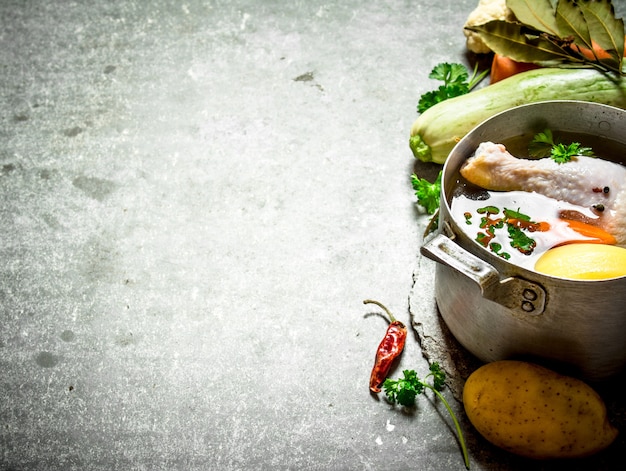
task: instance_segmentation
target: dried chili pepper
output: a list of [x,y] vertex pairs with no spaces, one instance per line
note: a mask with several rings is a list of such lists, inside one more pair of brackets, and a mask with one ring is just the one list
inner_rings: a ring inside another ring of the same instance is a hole
[[369,387],[371,391],[376,393],[380,392],[383,384],[395,359],[403,352],[407,334],[407,330],[406,326],[395,318],[387,308],[378,301],[370,300],[364,300],[363,304],[374,304],[382,308],[388,314],[390,321],[385,336],[380,343],[376,352],[375,363],[371,373]]

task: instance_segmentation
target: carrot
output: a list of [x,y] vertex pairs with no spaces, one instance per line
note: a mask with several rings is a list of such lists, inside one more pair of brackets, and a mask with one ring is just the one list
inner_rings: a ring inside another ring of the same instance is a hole
[[[571,46],[573,50],[578,52],[586,58],[590,60],[596,60],[609,59],[611,56],[607,51],[603,49],[594,41],[592,41],[592,49],[580,47],[581,46],[573,45]],[[626,35],[625,37],[625,52],[626,50]]]
[[591,243],[598,243],[610,245],[616,244],[616,240],[615,237],[599,227],[591,224],[580,221],[567,219],[563,219],[572,230],[583,236],[592,239],[574,240],[565,242],[561,245],[580,242]]
[[492,84],[518,73],[538,68],[540,67],[535,64],[515,61],[505,56],[500,55],[496,53],[493,57],[490,74],[490,83]]
[[[515,61],[507,57],[495,53],[492,60],[490,76],[490,83],[494,83],[521,72],[541,67],[535,64]],[[573,50],[581,54],[589,60],[600,60],[607,59],[611,57],[609,53],[603,49],[599,47],[597,43],[592,42],[592,49],[582,47],[575,45],[571,46]],[[626,35],[625,37],[625,52],[626,50]]]

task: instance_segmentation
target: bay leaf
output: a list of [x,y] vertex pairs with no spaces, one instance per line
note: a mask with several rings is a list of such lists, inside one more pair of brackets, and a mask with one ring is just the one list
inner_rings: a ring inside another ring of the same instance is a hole
[[588,25],[582,12],[574,0],[559,0],[557,6],[555,16],[561,38],[572,37],[575,44],[590,49],[592,48],[592,44]]
[[555,17],[555,8],[554,3],[550,0],[506,0],[506,5],[513,13],[518,21],[538,30],[552,35],[559,36],[559,31]]
[[483,42],[494,52],[519,62],[528,62],[540,64],[551,63],[557,63],[572,59],[570,54],[561,47],[535,31],[521,24],[499,20],[493,20],[482,25],[468,27],[466,28],[477,33]]
[[591,39],[596,42],[599,46],[610,54],[613,58],[621,63],[624,53],[624,37],[625,33],[623,20],[615,17],[614,8],[610,0],[578,0],[578,5],[583,14],[589,29]]

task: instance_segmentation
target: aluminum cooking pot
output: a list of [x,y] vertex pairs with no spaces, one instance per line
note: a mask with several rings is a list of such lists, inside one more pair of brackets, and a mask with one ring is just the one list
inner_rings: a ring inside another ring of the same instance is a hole
[[440,212],[438,233],[426,241],[421,250],[423,255],[437,262],[435,272],[435,298],[441,315],[451,332],[466,349],[485,362],[511,358],[540,359],[565,368],[568,372],[590,380],[602,380],[623,371],[626,364],[626,277],[598,280],[572,280],[544,275],[509,262],[486,249],[469,237],[460,227],[464,222],[451,218],[450,202],[460,167],[474,152],[481,141],[502,142],[523,135],[530,136],[547,128],[556,131],[580,133],[617,142],[622,155],[626,157],[626,111],[605,105],[576,101],[550,101],[524,105],[501,112],[477,126],[454,146],[443,168]]

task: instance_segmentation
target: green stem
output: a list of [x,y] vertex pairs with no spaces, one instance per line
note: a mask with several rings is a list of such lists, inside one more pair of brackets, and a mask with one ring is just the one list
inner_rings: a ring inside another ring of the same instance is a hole
[[425,387],[431,389],[439,398],[445,406],[455,425],[463,455],[465,465],[468,470],[470,469],[470,463],[469,459],[468,452],[462,432],[460,425],[456,417],[449,404],[443,395],[437,390],[429,384],[423,383]]
[[487,69],[478,74],[478,63],[476,63],[474,68],[473,73],[468,83],[468,87],[470,91],[478,85],[485,77],[490,71],[490,69]]
[[378,306],[384,310],[390,318],[391,322],[395,322],[396,320],[392,313],[381,303],[377,301],[369,299],[363,300],[363,304],[374,304]]
[[432,154],[432,149],[424,140],[419,134],[409,137],[409,146],[413,153],[414,157],[421,161],[425,162],[429,162],[433,161]]

